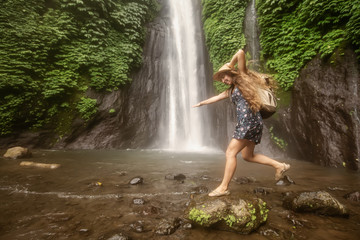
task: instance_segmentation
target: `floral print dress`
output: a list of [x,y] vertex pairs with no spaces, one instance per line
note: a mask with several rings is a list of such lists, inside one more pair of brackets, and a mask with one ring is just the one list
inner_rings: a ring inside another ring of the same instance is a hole
[[246,139],[252,141],[256,144],[259,144],[261,140],[263,125],[263,121],[260,112],[253,113],[248,102],[246,101],[238,87],[236,87],[231,95],[231,100],[236,106],[237,120],[237,124],[234,131],[233,138],[238,139]]

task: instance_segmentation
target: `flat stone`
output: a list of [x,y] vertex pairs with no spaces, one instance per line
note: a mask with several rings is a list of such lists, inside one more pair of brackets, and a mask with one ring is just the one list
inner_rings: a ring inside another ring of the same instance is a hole
[[32,153],[28,149],[23,147],[17,146],[18,147],[9,148],[3,156],[5,158],[15,159],[22,158],[28,158],[32,156]]
[[129,183],[129,184],[133,185],[142,184],[143,182],[143,178],[141,177],[136,177],[132,179],[131,179]]

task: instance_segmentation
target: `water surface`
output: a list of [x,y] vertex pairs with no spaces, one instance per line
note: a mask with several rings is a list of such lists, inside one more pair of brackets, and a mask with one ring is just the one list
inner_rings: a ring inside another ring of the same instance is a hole
[[[181,228],[169,236],[158,236],[152,231],[160,221],[172,217],[181,217],[189,201],[195,193],[196,187],[203,186],[210,190],[218,185],[222,177],[224,166],[224,153],[219,152],[199,153],[178,153],[156,150],[126,150],[52,151],[38,150],[33,152],[34,157],[26,160],[45,163],[58,163],[62,166],[57,169],[43,169],[19,166],[20,160],[12,160],[0,159],[0,239],[107,239],[116,234],[121,232],[134,239],[300,239],[357,239],[360,234],[360,204],[342,198],[347,193],[359,189],[359,174],[342,169],[325,168],[306,162],[284,159],[293,166],[288,174],[297,184],[288,186],[275,186],[274,170],[269,167],[245,162],[239,158],[235,177],[251,177],[257,181],[245,184],[232,182],[230,189],[233,195],[251,194],[267,201],[271,209],[267,223],[257,231],[249,235],[241,235],[234,233],[200,228],[186,229]],[[350,209],[350,218],[342,218],[293,213],[282,207],[282,196],[285,192],[313,191],[326,190]],[[182,182],[165,179],[166,174],[184,174],[187,178]],[[140,185],[129,185],[129,181],[136,176],[142,176],[145,182]],[[270,195],[257,195],[252,191],[259,187],[268,188]],[[132,229],[131,225],[139,221],[143,222],[143,232],[139,233]],[[145,205],[133,205],[133,198],[144,198]],[[293,219],[299,220],[296,224]]]

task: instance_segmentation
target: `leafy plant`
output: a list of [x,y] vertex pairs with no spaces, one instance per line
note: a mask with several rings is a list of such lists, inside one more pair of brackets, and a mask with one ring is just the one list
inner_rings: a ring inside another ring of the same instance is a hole
[[335,50],[350,41],[354,47],[356,52],[359,53],[360,41],[359,35],[360,31],[360,1],[340,0],[281,0],[277,1],[271,0],[257,0],[257,6],[259,18],[259,23],[262,31],[260,38],[263,59],[267,59],[267,67],[274,72],[274,76],[281,86],[286,90],[290,89],[293,85],[294,80],[298,77],[300,71],[306,64],[310,60],[318,54],[323,58],[326,58],[333,54]]
[[[245,37],[243,31],[243,20],[245,16],[245,11],[248,1],[238,0],[202,0],[203,10],[202,14],[207,47],[209,51],[210,59],[213,65],[214,72],[218,70],[222,65],[230,60],[231,54],[233,54],[245,45]],[[215,82],[215,85],[219,92],[227,88],[221,82]]]
[[90,110],[94,102],[84,98],[86,89],[90,88],[100,91],[106,90],[111,91],[130,82],[130,74],[140,66],[142,60],[141,56],[145,33],[145,26],[155,15],[160,8],[156,0],[16,0],[5,0],[1,2],[0,15],[0,95],[0,135],[10,134],[15,128],[24,129],[40,128],[45,126],[56,129],[56,126],[49,126],[56,122],[62,122],[66,117],[66,122],[70,122],[69,116],[60,113],[65,110],[75,116],[77,110],[87,119],[93,116],[92,111],[87,112],[83,109]]
[[82,118],[86,121],[90,120],[93,115],[97,112],[96,103],[97,105],[97,100],[95,99],[88,98],[84,97],[83,96],[79,102],[78,101],[77,108],[78,110],[81,115]]

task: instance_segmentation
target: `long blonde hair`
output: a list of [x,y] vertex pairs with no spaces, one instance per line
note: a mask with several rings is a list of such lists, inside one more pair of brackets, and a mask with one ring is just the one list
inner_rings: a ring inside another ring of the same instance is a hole
[[238,74],[228,73],[228,74],[233,77],[233,81],[234,87],[238,87],[246,101],[250,104],[250,109],[254,112],[258,112],[262,105],[257,89],[262,88],[274,90],[276,89],[276,85],[274,81],[273,81],[271,77],[265,74],[261,74],[254,71],[248,69],[246,73],[236,73]]

